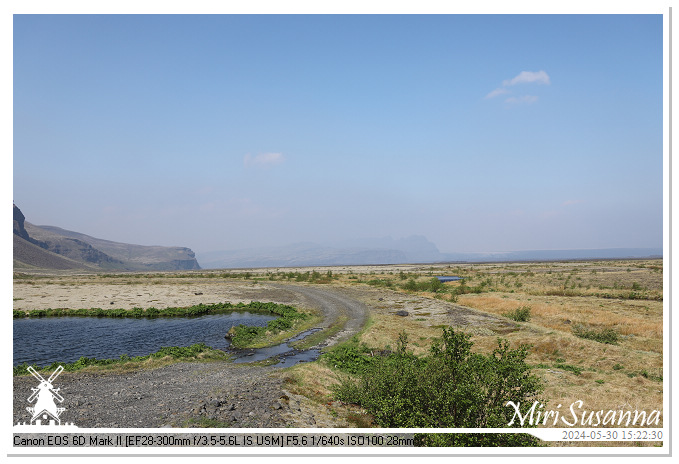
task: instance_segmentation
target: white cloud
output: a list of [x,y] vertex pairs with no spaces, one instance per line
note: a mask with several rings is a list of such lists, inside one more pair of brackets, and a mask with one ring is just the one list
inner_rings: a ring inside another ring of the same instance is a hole
[[498,88],[487,94],[485,98],[488,99],[495,97],[499,95],[505,94],[509,92],[506,88]]
[[506,99],[505,102],[511,104],[530,104],[534,103],[538,100],[538,96],[525,95],[524,96],[516,97],[511,97]]
[[[486,99],[493,98],[505,94],[512,93],[509,88],[518,84],[539,84],[548,85],[551,83],[550,78],[546,72],[542,70],[537,72],[527,71],[523,71],[513,78],[502,82],[502,86],[497,88],[486,95]],[[537,99],[537,97],[531,96],[524,96],[520,97],[511,97],[505,100],[508,103],[534,103]]]
[[503,86],[512,86],[518,84],[527,83],[550,84],[550,79],[546,72],[541,70],[537,72],[523,71],[518,75],[512,79],[503,81]]
[[266,167],[282,163],[285,159],[281,153],[264,153],[253,156],[249,154],[245,155],[244,160],[244,167]]

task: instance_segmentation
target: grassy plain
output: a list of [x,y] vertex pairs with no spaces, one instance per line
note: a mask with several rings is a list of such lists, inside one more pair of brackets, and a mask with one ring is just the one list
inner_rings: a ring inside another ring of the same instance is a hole
[[[400,332],[408,332],[411,351],[423,355],[441,334],[442,326],[452,326],[473,334],[474,349],[488,354],[496,347],[498,337],[509,340],[513,347],[523,344],[532,345],[528,361],[545,383],[545,409],[559,409],[566,416],[570,404],[579,400],[585,405],[579,411],[637,410],[650,412],[663,409],[663,260],[622,260],[612,261],[525,263],[497,263],[406,266],[340,269],[332,272],[337,278],[332,285],[371,287],[378,293],[364,300],[371,306],[371,322],[358,337],[357,341],[376,350],[395,346]],[[300,366],[292,370],[299,392],[328,400],[332,399],[331,385],[337,382],[338,375],[330,366]],[[427,284],[436,275],[451,275],[463,277],[464,281],[450,282],[434,289],[426,289]],[[358,424],[365,424],[365,418],[353,410],[346,413]],[[413,291],[404,289],[412,279],[423,288]],[[521,322],[514,320],[518,309],[528,320]],[[395,316],[396,311],[408,311],[408,317]]]
[[[533,345],[527,360],[544,381],[546,408],[556,409],[580,400],[587,411],[632,410],[663,410],[663,262],[660,258],[644,260],[361,266],[200,271],[165,273],[105,274],[78,276],[14,275],[14,309],[44,309],[48,307],[95,307],[115,300],[115,307],[177,306],[222,301],[240,302],[267,301],[296,305],[301,303],[294,296],[282,297],[280,292],[272,292],[262,283],[275,282],[339,287],[369,307],[369,323],[351,341],[375,352],[396,346],[399,334],[405,330],[414,354],[424,354],[441,335],[442,327],[452,326],[472,334],[473,349],[488,354],[496,347],[498,336],[507,339],[513,347],[523,344]],[[283,371],[289,390],[304,396],[339,422],[356,426],[368,426],[371,420],[357,408],[334,401],[332,387],[343,373],[322,359],[317,362],[301,364]],[[437,285],[433,279],[441,275],[459,276],[464,280]],[[93,296],[73,289],[95,288]]]

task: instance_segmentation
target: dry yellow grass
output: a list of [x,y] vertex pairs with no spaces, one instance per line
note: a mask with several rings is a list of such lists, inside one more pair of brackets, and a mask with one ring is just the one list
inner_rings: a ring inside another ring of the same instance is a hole
[[652,301],[640,303],[635,300],[631,301],[581,297],[536,297],[528,298],[516,296],[512,294],[470,294],[460,296],[458,302],[463,305],[500,315],[524,306],[530,306],[533,323],[561,331],[570,331],[572,325],[580,323],[605,328],[615,328],[620,334],[661,339],[663,331],[662,314],[662,302]]
[[[474,351],[489,353],[496,347],[498,336],[507,339],[513,347],[523,344],[532,345],[528,360],[545,384],[544,399],[553,407],[583,401],[587,410],[663,410],[663,260],[630,260],[550,263],[489,263],[453,265],[350,266],[314,269],[323,274],[331,269],[335,279],[326,285],[355,288],[370,309],[370,323],[359,336],[361,342],[377,349],[396,346],[399,334],[404,331],[408,334],[409,349],[420,355],[426,353],[436,338],[441,337],[441,326],[453,326],[473,334]],[[282,272],[309,272],[311,268],[271,269],[225,272],[199,271],[184,277],[157,274],[147,279],[104,276],[34,279],[15,278],[15,307],[40,304],[43,291],[65,299],[71,297],[67,285],[74,282],[85,287],[88,282],[105,283],[110,295],[133,306],[149,286],[166,292],[167,303],[225,298],[228,283],[229,301],[235,296],[246,301],[266,297],[266,291],[252,279],[287,281]],[[338,382],[338,374],[321,363],[305,363],[282,372],[288,378],[287,387],[294,393],[306,397],[320,409],[329,411],[333,385]],[[437,275],[457,275],[463,277],[468,288],[478,287],[479,293],[459,294],[456,305],[451,302],[450,290],[460,286],[459,281],[445,284],[446,293],[408,293],[400,287],[409,279],[423,282]],[[596,329],[613,329],[621,336],[616,346],[580,338],[572,333],[577,324]],[[525,323],[516,323],[500,316],[524,306],[531,307],[531,320]],[[357,411],[332,407],[343,422]],[[460,317],[461,308],[480,317]],[[393,314],[398,310],[408,310],[409,316],[401,317]],[[223,281],[225,274],[233,275],[234,280]],[[296,306],[299,301],[285,301]]]
[[[495,327],[485,332],[474,326],[458,327],[473,334],[474,351],[489,353],[496,347],[498,336],[507,339],[514,348],[522,344],[532,345],[527,361],[534,366],[535,373],[543,378],[545,387],[543,397],[550,408],[582,401],[587,411],[616,410],[663,411],[663,343],[662,260],[588,263],[539,263],[466,265],[460,268],[421,269],[418,280],[423,281],[433,275],[459,275],[465,277],[467,287],[475,287],[485,282],[481,292],[458,295],[457,305],[499,316],[525,306],[532,308],[530,322],[516,324],[515,330],[500,331]],[[415,313],[407,320],[390,315],[384,305],[379,305],[380,311],[371,327],[362,334],[361,341],[370,346],[394,345],[402,329],[409,333],[410,347],[416,354],[424,353],[436,337],[440,336],[440,320],[434,323],[434,314],[418,318]],[[618,345],[605,344],[573,335],[573,327],[579,324],[594,329],[614,329],[620,336]],[[391,280],[396,291],[402,281],[394,273],[384,272],[359,277],[359,280],[378,279]],[[404,293],[404,301],[411,295],[446,305],[449,297],[427,292]],[[447,288],[460,286],[460,282],[446,284]],[[392,311],[409,305],[392,306]],[[413,301],[410,306],[424,304]]]
[[425,354],[429,349],[434,339],[441,336],[441,330],[433,327],[426,327],[409,318],[405,318],[389,314],[373,314],[370,327],[361,335],[360,340],[368,346],[378,349],[390,348],[395,349],[399,335],[403,332],[408,333],[409,350],[414,352],[417,355]]

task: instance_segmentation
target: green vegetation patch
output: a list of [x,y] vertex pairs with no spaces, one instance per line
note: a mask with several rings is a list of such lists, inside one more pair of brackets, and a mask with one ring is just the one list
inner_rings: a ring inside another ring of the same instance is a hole
[[580,338],[592,340],[602,343],[617,345],[619,341],[619,334],[614,330],[610,328],[602,329],[589,329],[581,325],[577,325],[572,328],[572,333]]
[[554,368],[562,369],[573,373],[574,374],[579,376],[583,371],[583,368],[576,366],[568,364],[562,363],[554,363]]
[[[131,357],[125,354],[116,359],[101,359],[82,357],[77,361],[70,363],[53,362],[50,366],[40,367],[36,365],[31,365],[38,371],[52,372],[61,365],[65,371],[76,371],[91,366],[109,366],[120,365],[132,362],[141,362],[151,359],[157,359],[164,358],[169,356],[173,359],[195,359],[206,356],[210,358],[228,359],[228,355],[220,350],[216,350],[202,343],[184,347],[162,347],[156,352],[148,355]],[[13,376],[29,375],[28,364],[24,363],[13,368]]]
[[209,304],[200,304],[188,307],[173,307],[158,309],[153,307],[145,309],[139,308],[127,309],[103,309],[99,308],[81,309],[67,309],[61,308],[53,309],[25,311],[13,310],[13,318],[36,317],[64,317],[68,316],[87,317],[132,318],[179,317],[195,317],[210,314],[217,314],[235,311],[246,311],[282,315],[297,311],[292,306],[279,304],[271,302],[258,302],[254,301],[247,304],[243,303],[233,304],[229,302]]
[[[529,347],[525,345],[512,350],[506,341],[498,340],[498,346],[489,356],[472,352],[471,335],[448,328],[443,330],[443,338],[432,347],[428,355],[416,356],[407,350],[407,334],[401,333],[396,351],[385,356],[367,357],[365,348],[356,344],[335,351],[334,366],[355,375],[345,377],[335,389],[335,397],[341,401],[361,405],[372,417],[379,427],[507,428],[515,415],[515,408],[505,406],[510,400],[518,406],[523,417],[543,390],[542,382],[525,362]],[[415,439],[418,446],[537,446],[538,440],[527,434],[417,434]]]
[[504,314],[504,316],[518,322],[526,322],[530,320],[531,316],[531,306],[523,306],[516,309],[508,312]]
[[358,339],[355,335],[350,340],[331,349],[321,356],[321,360],[330,367],[336,368],[351,374],[358,374],[363,373],[374,365],[375,359],[371,354],[375,352],[364,343],[359,343]]
[[429,292],[436,293],[445,289],[445,285],[437,278],[434,277],[425,281],[417,281],[412,278],[400,286],[405,290],[413,292]]
[[280,305],[272,303],[271,302],[263,305],[270,305],[266,311],[280,316],[279,318],[269,321],[266,326],[262,327],[246,326],[242,324],[234,327],[230,330],[231,334],[231,342],[234,347],[241,348],[248,346],[252,346],[256,341],[264,338],[269,334],[277,334],[284,331],[292,329],[296,324],[309,318],[308,314],[298,312],[294,307],[286,305]]

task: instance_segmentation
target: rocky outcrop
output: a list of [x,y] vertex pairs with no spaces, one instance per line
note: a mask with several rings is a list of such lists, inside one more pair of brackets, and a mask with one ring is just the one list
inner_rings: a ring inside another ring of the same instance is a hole
[[26,230],[24,225],[25,221],[25,218],[23,214],[17,206],[13,204],[13,232],[17,235],[25,240],[29,240],[29,236]]

